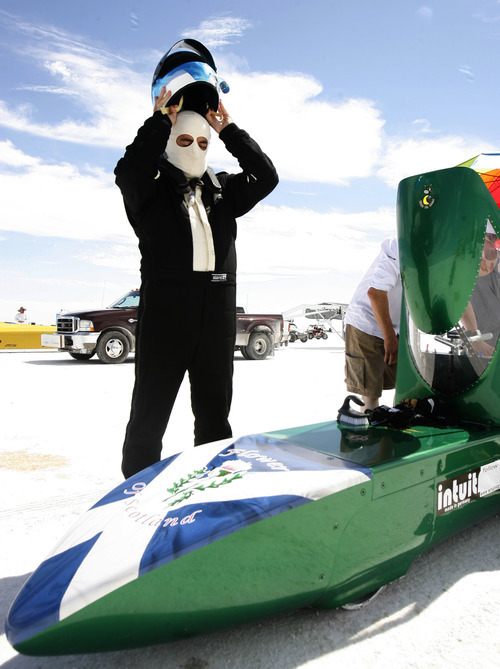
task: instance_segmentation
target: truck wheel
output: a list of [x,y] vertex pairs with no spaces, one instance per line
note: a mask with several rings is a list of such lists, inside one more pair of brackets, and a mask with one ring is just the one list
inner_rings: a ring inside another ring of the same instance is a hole
[[249,359],[256,360],[263,360],[271,353],[272,345],[270,338],[265,332],[253,332],[250,336],[248,344],[246,348],[246,353]]
[[321,336],[322,336],[322,338],[326,340],[327,338],[328,340],[328,336],[327,334],[323,332]]
[[247,347],[243,346],[240,349],[241,353],[243,357],[244,358],[248,360],[251,359],[248,354],[247,349]]
[[108,364],[115,364],[123,362],[127,358],[130,351],[130,344],[126,335],[117,331],[110,331],[101,336],[96,347],[97,355],[101,362]]
[[95,351],[93,351],[89,353],[69,353],[70,356],[74,359],[80,361],[87,361],[91,359],[95,353]]

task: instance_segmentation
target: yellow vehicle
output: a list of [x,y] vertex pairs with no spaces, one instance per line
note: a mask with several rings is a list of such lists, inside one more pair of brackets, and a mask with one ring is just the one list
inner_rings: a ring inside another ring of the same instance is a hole
[[41,349],[41,334],[53,333],[56,329],[56,325],[52,326],[29,324],[21,324],[4,322],[0,322],[0,349],[7,349],[11,350],[18,349]]

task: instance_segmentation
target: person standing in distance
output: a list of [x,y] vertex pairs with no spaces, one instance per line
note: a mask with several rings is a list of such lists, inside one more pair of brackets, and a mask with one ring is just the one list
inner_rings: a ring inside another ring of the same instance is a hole
[[359,393],[364,404],[364,411],[371,410],[378,406],[382,391],[395,388],[397,366],[402,293],[402,289],[397,239],[391,236],[382,242],[380,252],[360,282],[347,308],[344,321],[345,329],[345,380],[348,392]]
[[[194,424],[194,444],[198,445],[233,436],[228,419],[231,404],[236,312],[236,219],[247,213],[274,189],[278,182],[278,175],[271,161],[250,136],[233,122],[222,103],[204,117],[193,111],[179,111],[176,106],[168,106],[170,92],[163,87],[155,100],[153,115],[147,119],[115,168],[116,182],[122,193],[128,218],[138,238],[141,255],[141,287],[136,335],[135,382],[123,449],[122,473],[127,478],[160,459],[163,437],[179,388],[187,371],[189,376]],[[206,164],[212,129],[237,161],[242,171],[235,174],[216,173]]]
[[18,311],[15,316],[15,322],[21,324],[25,324],[27,321],[27,315],[26,310],[24,307],[20,307]]

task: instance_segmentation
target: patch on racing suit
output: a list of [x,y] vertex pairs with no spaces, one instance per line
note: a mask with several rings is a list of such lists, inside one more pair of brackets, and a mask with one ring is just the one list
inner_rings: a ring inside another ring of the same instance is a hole
[[226,282],[227,280],[227,274],[225,273],[215,273],[213,274],[212,275],[211,282]]

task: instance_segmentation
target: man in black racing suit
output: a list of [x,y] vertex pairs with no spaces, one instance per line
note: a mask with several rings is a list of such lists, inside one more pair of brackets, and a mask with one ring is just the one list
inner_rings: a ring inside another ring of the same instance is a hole
[[[163,88],[155,103],[153,115],[145,121],[115,168],[116,182],[122,193],[128,218],[138,238],[141,255],[141,286],[136,335],[135,382],[123,449],[122,473],[127,478],[160,459],[163,436],[181,383],[187,370],[190,379],[195,445],[233,436],[228,419],[231,404],[236,312],[236,218],[244,215],[275,188],[279,178],[272,163],[250,136],[233,122],[221,102],[217,113],[209,111],[205,118],[191,111],[182,111],[166,106],[170,93]],[[217,133],[228,151],[237,159],[242,171],[235,174],[215,173],[205,163],[211,128]]]

